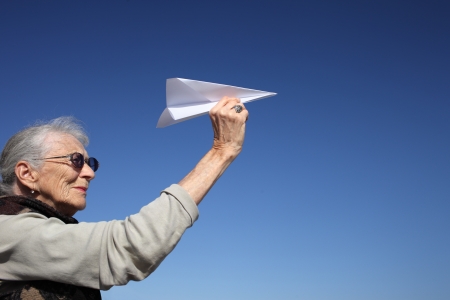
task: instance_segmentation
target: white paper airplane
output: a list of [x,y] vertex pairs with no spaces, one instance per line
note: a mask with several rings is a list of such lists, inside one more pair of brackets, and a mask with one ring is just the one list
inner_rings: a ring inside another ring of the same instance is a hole
[[202,115],[207,114],[212,107],[224,96],[240,98],[241,102],[244,103],[265,98],[276,95],[276,93],[262,91],[232,86],[207,82],[178,78],[169,78],[166,83],[166,103],[167,107],[161,115],[157,124],[157,128],[165,127],[174,124]]

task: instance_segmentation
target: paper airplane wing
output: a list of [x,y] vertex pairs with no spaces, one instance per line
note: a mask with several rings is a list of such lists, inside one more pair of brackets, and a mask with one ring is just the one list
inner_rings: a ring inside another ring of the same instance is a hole
[[167,79],[166,86],[166,101],[167,107],[163,112],[157,124],[157,128],[161,128],[202,115],[207,114],[212,107],[221,99],[225,96],[240,98],[243,103],[266,98],[277,94],[268,92],[212,83],[179,78]]

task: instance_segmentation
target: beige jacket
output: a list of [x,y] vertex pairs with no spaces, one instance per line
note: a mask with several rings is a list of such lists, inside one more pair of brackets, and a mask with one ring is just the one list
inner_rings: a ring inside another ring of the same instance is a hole
[[27,280],[48,280],[99,289],[106,290],[115,285],[123,285],[132,280],[142,280],[155,270],[162,261],[174,248],[187,228],[193,225],[198,217],[198,208],[186,191],[178,185],[172,185],[161,193],[160,197],[141,209],[139,213],[128,217],[122,221],[116,221],[92,223],[66,224],[55,218],[48,218],[38,213],[28,213],[16,215],[0,215],[0,280],[16,281]]

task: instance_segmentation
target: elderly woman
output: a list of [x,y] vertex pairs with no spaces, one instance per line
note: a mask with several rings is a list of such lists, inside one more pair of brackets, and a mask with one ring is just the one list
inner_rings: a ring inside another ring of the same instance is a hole
[[48,123],[30,127],[14,135],[7,143],[1,155],[0,168],[2,179],[0,186],[0,286],[0,299],[101,299],[100,290],[106,290],[115,285],[123,285],[132,280],[141,280],[147,277],[173,249],[186,229],[198,218],[197,206],[224,171],[240,152],[244,141],[245,125],[248,113],[238,99],[225,97],[210,111],[214,135],[213,146],[190,173],[178,183],[166,188],[161,195],[135,214],[122,221],[91,223],[79,223],[72,215],[86,207],[86,193],[99,165],[97,159],[89,156],[85,148],[89,140],[80,126],[69,118],[58,118]]

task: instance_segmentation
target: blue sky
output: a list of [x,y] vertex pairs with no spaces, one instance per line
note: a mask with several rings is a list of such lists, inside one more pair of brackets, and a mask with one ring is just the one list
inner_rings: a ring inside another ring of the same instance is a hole
[[12,134],[37,120],[72,115],[83,122],[91,138],[88,152],[99,159],[101,166],[91,187],[86,210],[75,215],[79,220],[91,222],[125,218],[159,195],[160,190],[178,181],[191,170],[212,144],[212,132],[206,116],[161,129],[154,128],[165,105],[165,80],[174,76],[276,92],[278,96],[247,104],[250,113],[244,150],[200,205],[200,219],[185,235],[174,251],[148,279],[102,293],[105,299],[448,299],[450,295],[450,139],[450,26],[448,1],[130,1],[1,1],[0,6],[0,109],[2,117],[0,143],[4,144]]

